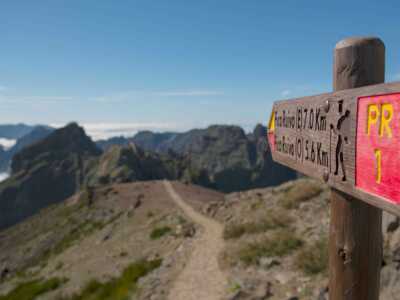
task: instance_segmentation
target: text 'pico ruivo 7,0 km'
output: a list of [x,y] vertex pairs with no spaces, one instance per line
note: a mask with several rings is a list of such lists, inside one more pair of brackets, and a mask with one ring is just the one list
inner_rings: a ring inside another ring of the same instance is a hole
[[390,83],[375,85],[314,96],[274,102],[269,124],[268,139],[274,160],[309,176],[321,178],[335,188],[400,216],[400,148],[400,83]]

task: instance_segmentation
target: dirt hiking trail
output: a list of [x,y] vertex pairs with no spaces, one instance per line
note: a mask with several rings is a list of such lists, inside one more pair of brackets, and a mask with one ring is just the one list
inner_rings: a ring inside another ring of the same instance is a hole
[[227,281],[225,274],[220,270],[218,263],[218,256],[224,248],[224,241],[222,237],[223,226],[217,222],[198,213],[191,206],[184,202],[180,196],[176,193],[170,182],[164,181],[165,189],[173,200],[184,212],[192,221],[202,226],[203,230],[201,234],[196,236],[193,241],[193,251],[184,269],[179,275],[174,284],[168,296],[168,300],[221,300],[226,293]]

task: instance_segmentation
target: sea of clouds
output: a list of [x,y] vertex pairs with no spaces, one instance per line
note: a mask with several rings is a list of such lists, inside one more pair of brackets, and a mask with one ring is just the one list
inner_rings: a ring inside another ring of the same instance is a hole
[[[158,132],[173,131],[181,131],[185,129],[175,124],[165,123],[148,122],[150,123],[79,123],[85,130],[86,134],[90,136],[94,141],[105,139],[118,136],[130,137],[134,136],[137,132],[147,130]],[[65,126],[67,124],[59,124],[50,124],[51,127],[58,128]]]
[[14,146],[16,142],[16,140],[12,139],[0,138],[0,145],[3,146],[4,149],[7,150]]
[[[189,130],[193,128],[206,128],[211,124],[204,123],[182,124],[170,123],[166,123],[148,122],[146,123],[79,123],[85,130],[86,134],[92,138],[95,141],[106,139],[119,136],[130,137],[134,136],[138,132],[147,130],[155,132],[165,132],[169,131],[176,132],[181,132]],[[256,124],[239,124],[247,133],[252,131],[255,125]],[[49,125],[55,128],[59,128],[64,126],[67,124],[51,124]]]
[[1,182],[8,178],[9,176],[9,174],[7,173],[0,173],[0,182]]

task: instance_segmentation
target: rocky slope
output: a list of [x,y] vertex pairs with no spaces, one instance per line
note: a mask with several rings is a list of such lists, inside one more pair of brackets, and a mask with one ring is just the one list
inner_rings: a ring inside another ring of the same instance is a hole
[[11,167],[11,176],[5,181],[0,183],[0,229],[9,226],[35,213],[41,209],[49,205],[63,200],[75,193],[80,188],[84,181],[87,163],[93,158],[101,154],[101,152],[96,146],[85,134],[82,128],[73,123],[55,131],[43,140],[28,147],[24,148],[14,156]]
[[[0,299],[14,299],[15,291],[27,293],[40,287],[41,299],[61,299],[65,300],[88,299],[113,299],[118,291],[123,291],[125,297],[143,300],[166,300],[184,271],[186,266],[190,266],[190,253],[196,253],[194,238],[201,236],[203,229],[192,223],[185,211],[180,210],[168,194],[161,181],[151,181],[123,184],[116,184],[95,188],[87,188],[64,202],[45,209],[22,223],[0,232]],[[327,237],[329,225],[329,189],[320,182],[303,178],[277,187],[257,189],[224,195],[202,188],[177,182],[172,183],[177,194],[194,209],[224,225],[223,237],[225,246],[219,256],[219,266],[228,279],[228,287],[224,287],[225,295],[222,299],[262,299],[275,300],[314,299],[327,300]],[[381,277],[381,300],[396,300],[398,295],[400,234],[399,218],[384,213],[383,231],[384,237],[384,254]],[[141,276],[131,279],[128,275],[139,267]]]
[[161,179],[177,179],[181,177],[181,161],[179,157],[173,157],[144,151],[133,143],[126,146],[113,146],[103,153],[93,165],[87,175],[87,181],[89,185],[100,185],[112,183],[118,183]]
[[[229,275],[232,288],[229,299],[269,299],[273,300],[300,299],[309,299],[328,300],[328,254],[327,250],[329,226],[329,190],[327,186],[316,180],[304,178],[271,188],[265,188],[227,194],[224,202],[211,203],[203,209],[204,213],[225,224],[224,235],[226,247],[220,258],[220,263]],[[399,262],[400,244],[400,219],[385,212],[383,218],[384,254],[381,273],[381,300],[396,300],[400,290],[398,283],[400,276]]]
[[147,131],[136,134],[133,138],[127,139],[122,137],[100,142],[100,146],[107,150],[114,143],[121,145],[126,145],[132,142],[145,150],[165,155],[173,153],[183,157],[190,173],[196,178],[200,175],[195,173],[200,171],[202,179],[199,183],[203,181],[209,186],[221,191],[227,192],[259,187],[272,186],[296,178],[295,172],[273,162],[266,140],[266,128],[261,125],[257,125],[253,132],[247,136],[239,126],[215,125],[204,129],[196,129],[183,133],[154,133]]
[[[150,181],[125,184],[116,184],[94,189],[87,189],[63,202],[42,210],[39,214],[19,224],[0,233],[0,300],[9,299],[19,293],[20,299],[34,299],[27,296],[40,290],[40,299],[61,299],[65,300],[88,299],[122,299],[165,300],[177,276],[183,269],[192,249],[192,238],[201,232],[201,228],[192,223],[167,194],[162,181]],[[193,186],[184,186],[190,195],[194,195],[193,199],[201,208],[205,203],[222,201],[223,195],[216,192]],[[172,183],[179,186],[183,184]]]

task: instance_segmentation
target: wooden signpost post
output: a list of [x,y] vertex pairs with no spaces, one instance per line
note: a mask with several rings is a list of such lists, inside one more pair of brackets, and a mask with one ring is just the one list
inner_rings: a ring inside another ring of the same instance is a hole
[[329,271],[330,279],[329,294],[331,300],[353,299],[362,300],[379,300],[379,285],[382,254],[382,236],[381,229],[382,209],[400,216],[400,83],[392,83],[384,84],[385,54],[384,44],[377,38],[350,38],[337,43],[334,53],[333,93],[275,102],[269,123],[268,139],[274,160],[307,175],[321,179],[331,186],[331,220],[329,242]]

